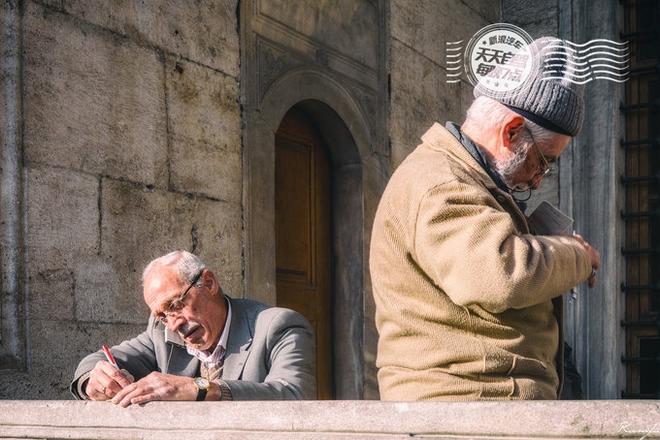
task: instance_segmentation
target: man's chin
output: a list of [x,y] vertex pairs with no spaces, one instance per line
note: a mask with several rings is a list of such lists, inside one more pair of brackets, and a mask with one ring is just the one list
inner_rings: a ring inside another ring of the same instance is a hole
[[193,348],[200,351],[206,351],[211,350],[211,345],[207,339],[205,338],[195,338],[191,340],[184,339],[185,344],[189,347]]
[[202,339],[194,338],[196,339],[184,339],[185,344],[190,347],[194,348],[198,350],[204,350],[206,345],[207,345],[207,341],[206,341]]

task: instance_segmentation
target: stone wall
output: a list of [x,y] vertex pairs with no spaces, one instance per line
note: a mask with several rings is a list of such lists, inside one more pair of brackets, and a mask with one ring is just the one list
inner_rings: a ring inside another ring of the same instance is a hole
[[24,214],[22,221],[24,246],[19,257],[24,267],[21,286],[26,319],[23,349],[26,371],[6,370],[0,382],[0,398],[68,398],[67,385],[79,358],[106,343],[116,343],[143,330],[148,311],[141,299],[140,272],[148,260],[179,247],[197,253],[217,270],[223,287],[233,296],[242,297],[242,157],[238,73],[239,69],[239,42],[236,0],[222,0],[205,2],[151,1],[138,3],[133,1],[93,2],[73,0],[26,1],[15,4],[22,36],[22,179]]
[[471,84],[464,77],[459,84],[448,84],[446,74],[445,43],[462,40],[466,43],[477,30],[491,23],[500,21],[500,3],[486,0],[452,0],[446,1],[424,0],[418,1],[392,0],[390,6],[390,25],[391,29],[390,52],[390,112],[391,170],[395,169],[408,154],[421,142],[420,137],[436,121],[444,125],[446,121],[462,122],[467,109],[473,100]]

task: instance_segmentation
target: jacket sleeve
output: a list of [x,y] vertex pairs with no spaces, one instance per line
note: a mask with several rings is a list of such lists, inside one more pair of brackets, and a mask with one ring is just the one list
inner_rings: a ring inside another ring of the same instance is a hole
[[266,360],[268,372],[262,383],[239,380],[225,380],[231,391],[233,400],[289,400],[316,399],[315,358],[315,347],[313,330],[307,320],[301,315],[296,312],[286,309],[282,309],[271,321],[268,329],[266,344]]
[[[157,371],[158,368],[154,350],[154,346],[152,338],[154,330],[152,324],[152,319],[150,319],[146,331],[134,338],[125,341],[118,345],[111,347],[112,353],[116,360],[119,367],[128,371],[138,380],[153,371]],[[79,364],[74,374],[74,378],[69,389],[77,399],[87,399],[86,395],[82,394],[82,386],[84,381],[89,377],[89,373],[95,366],[98,361],[106,359],[102,351],[102,349],[83,358]]]
[[413,235],[413,250],[416,261],[433,282],[447,294],[453,302],[461,306],[478,305],[495,314],[511,308],[523,308],[542,303],[567,291],[578,283],[587,279],[591,271],[590,256],[574,238],[563,236],[537,236],[518,233],[510,215],[499,206],[491,194],[484,189],[458,181],[451,181],[430,189],[422,199],[418,208]]

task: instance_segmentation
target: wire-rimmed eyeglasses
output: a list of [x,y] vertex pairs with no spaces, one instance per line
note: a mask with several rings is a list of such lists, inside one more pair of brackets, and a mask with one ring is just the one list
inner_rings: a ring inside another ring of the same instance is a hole
[[155,322],[159,322],[164,325],[167,325],[168,318],[182,310],[185,305],[185,300],[187,296],[190,291],[195,285],[199,280],[203,272],[203,269],[197,273],[188,286],[181,294],[170,302],[164,309],[164,310],[155,315]]

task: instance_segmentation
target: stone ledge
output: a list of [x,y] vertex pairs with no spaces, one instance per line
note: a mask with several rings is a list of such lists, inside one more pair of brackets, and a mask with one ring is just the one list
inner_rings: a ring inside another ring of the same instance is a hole
[[404,438],[520,438],[548,439],[553,438],[660,438],[660,402],[656,401],[471,402],[466,403],[349,401],[277,402],[214,402],[204,403],[182,402],[154,402],[141,407],[120,408],[102,402],[46,401],[1,401],[0,406],[0,438],[142,439],[263,438]]

